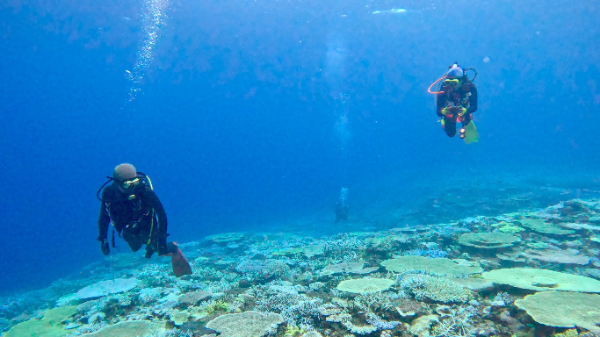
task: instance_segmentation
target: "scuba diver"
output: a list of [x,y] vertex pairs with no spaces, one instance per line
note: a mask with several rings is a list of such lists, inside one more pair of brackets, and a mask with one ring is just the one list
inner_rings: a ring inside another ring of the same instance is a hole
[[348,189],[346,188],[342,188],[341,191],[339,200],[336,204],[335,211],[336,218],[335,223],[342,221],[346,222],[348,219],[349,212],[349,208],[347,204],[346,204]]
[[[436,95],[436,113],[441,119],[441,126],[449,137],[454,137],[456,134],[456,126],[458,122],[463,123],[459,133],[461,138],[468,144],[478,141],[478,134],[475,126],[472,120],[471,114],[478,110],[478,95],[476,86],[473,82],[477,75],[476,70],[472,68],[462,69],[456,62],[450,66],[448,72],[429,87],[428,92]],[[466,74],[469,69],[475,72],[473,79],[469,79]],[[439,82],[438,91],[432,92],[431,88]]]
[[335,223],[337,223],[341,221],[345,221],[344,222],[348,220],[349,207],[338,202],[337,204],[336,202],[335,212],[336,218]]
[[[114,228],[112,235],[112,247],[115,248],[115,231],[127,242],[133,252],[137,252],[145,243],[146,247],[145,258],[150,258],[156,251],[161,256],[171,256],[174,274],[178,277],[192,273],[189,263],[175,243],[167,243],[167,220],[166,213],[159,199],[153,190],[150,178],[141,172],[137,172],[134,166],[130,164],[120,164],[114,169],[112,178],[108,177],[108,181],[101,186],[97,193],[97,197],[102,203],[98,222],[99,230],[99,235],[98,239],[101,243],[101,250],[104,255],[108,255],[110,251],[107,235],[109,225],[111,222]],[[102,190],[102,198],[98,197]]]

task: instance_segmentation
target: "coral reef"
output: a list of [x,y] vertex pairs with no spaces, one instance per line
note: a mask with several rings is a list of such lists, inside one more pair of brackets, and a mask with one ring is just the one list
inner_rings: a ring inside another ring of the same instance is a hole
[[[180,278],[173,277],[168,260],[147,260],[135,254],[116,254],[84,268],[80,276],[58,280],[46,289],[0,299],[0,331],[7,336],[108,336],[183,337],[214,336],[339,337],[358,336],[379,337],[404,336],[477,337],[571,336],[598,333],[598,314],[600,286],[600,242],[598,230],[600,223],[600,201],[575,199],[539,209],[529,208],[511,213],[488,213],[436,224],[423,214],[422,223],[406,222],[396,215],[386,228],[371,228],[371,223],[357,224],[355,230],[328,236],[310,236],[303,232],[254,232],[215,234],[202,241],[180,244],[181,248],[190,259],[194,273]],[[460,198],[452,190],[449,197],[435,199],[435,205],[482,206],[476,199]],[[527,195],[507,196],[501,200],[511,205],[534,200]],[[412,212],[402,219],[415,219],[420,212]]]

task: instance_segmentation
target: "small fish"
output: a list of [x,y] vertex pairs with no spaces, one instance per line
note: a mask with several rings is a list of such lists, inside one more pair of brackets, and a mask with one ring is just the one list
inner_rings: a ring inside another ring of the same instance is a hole
[[402,9],[402,8],[397,9],[393,8],[395,9],[383,10],[377,10],[371,13],[374,14],[399,14],[406,13],[407,11],[406,9]]

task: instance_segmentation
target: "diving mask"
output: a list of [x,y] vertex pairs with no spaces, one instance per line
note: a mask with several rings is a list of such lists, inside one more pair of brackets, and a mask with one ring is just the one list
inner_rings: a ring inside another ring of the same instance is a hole
[[443,86],[457,88],[460,82],[458,79],[454,79],[448,78],[444,80],[443,85]]
[[126,180],[120,182],[120,186],[125,190],[129,190],[134,188],[138,186],[139,185],[141,181],[139,177],[135,177],[137,178],[134,178]]

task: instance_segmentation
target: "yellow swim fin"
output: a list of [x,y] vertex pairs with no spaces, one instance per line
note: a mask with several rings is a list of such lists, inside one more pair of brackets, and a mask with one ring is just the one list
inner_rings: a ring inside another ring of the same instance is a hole
[[465,126],[465,133],[464,142],[467,144],[478,142],[479,138],[479,135],[473,120],[470,123]]

